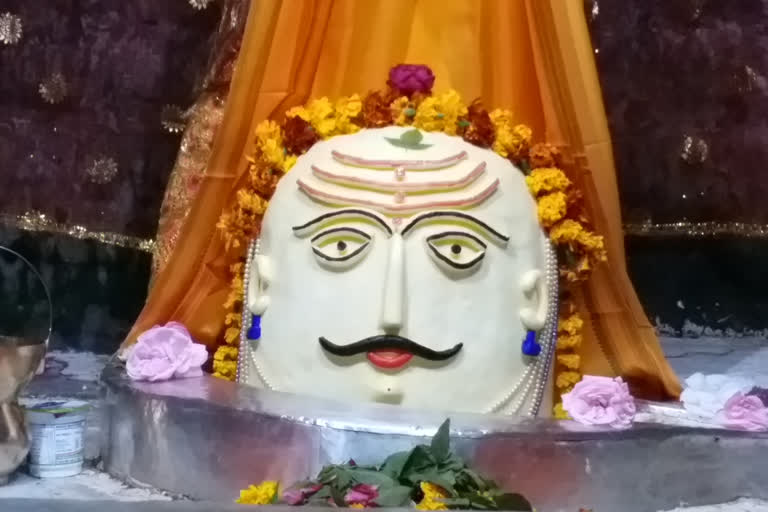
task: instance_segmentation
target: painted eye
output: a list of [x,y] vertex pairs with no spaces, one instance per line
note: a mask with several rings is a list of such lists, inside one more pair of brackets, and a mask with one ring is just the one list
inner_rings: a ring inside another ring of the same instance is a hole
[[473,272],[479,268],[484,257],[487,246],[483,241],[473,235],[464,232],[450,231],[429,236],[426,240],[428,251],[437,265],[444,271],[450,275],[462,276]]
[[330,270],[339,271],[349,269],[363,259],[370,248],[372,239],[370,235],[358,229],[343,227],[325,230],[311,239],[312,250],[320,265]]

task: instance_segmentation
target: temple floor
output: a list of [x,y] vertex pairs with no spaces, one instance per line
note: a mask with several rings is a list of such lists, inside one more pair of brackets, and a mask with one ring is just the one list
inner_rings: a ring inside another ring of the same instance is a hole
[[[99,424],[100,394],[98,375],[110,358],[87,353],[52,352],[47,358],[46,373],[36,379],[26,390],[25,399],[50,398],[77,398],[91,402],[94,407],[90,415],[86,439],[86,470],[79,476],[63,479],[38,480],[19,472],[8,486],[0,487],[0,509],[17,511],[86,512],[102,510],[103,501],[118,502],[132,502],[130,510],[145,512],[185,510],[212,510],[190,501],[177,501],[173,504],[157,502],[172,500],[170,496],[159,491],[128,486],[98,470],[99,458]],[[664,338],[661,343],[673,367],[682,379],[696,372],[749,376],[759,385],[768,387],[768,348],[764,340],[745,338],[730,339],[718,338]],[[698,507],[686,507],[684,502],[679,509],[694,512],[741,512],[755,511],[768,512],[768,502],[740,499],[732,502]],[[225,504],[217,505],[216,510],[228,510]],[[121,512],[120,508],[109,507],[115,512]]]

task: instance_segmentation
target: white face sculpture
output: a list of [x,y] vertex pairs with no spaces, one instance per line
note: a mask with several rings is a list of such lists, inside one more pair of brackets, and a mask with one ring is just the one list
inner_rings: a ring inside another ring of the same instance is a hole
[[261,339],[249,342],[248,383],[273,389],[352,401],[374,401],[420,408],[475,412],[518,412],[530,401],[535,385],[535,368],[547,355],[525,356],[520,348],[528,330],[540,331],[546,319],[545,237],[537,221],[536,206],[518,169],[491,151],[468,144],[459,138],[436,133],[424,133],[423,149],[408,149],[390,143],[408,129],[390,127],[337,137],[314,145],[280,182],[263,220],[259,252],[252,264],[247,293],[248,310],[261,317]]

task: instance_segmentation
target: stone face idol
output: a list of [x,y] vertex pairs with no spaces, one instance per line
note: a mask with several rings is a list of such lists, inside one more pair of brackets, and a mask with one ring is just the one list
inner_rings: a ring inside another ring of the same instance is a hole
[[548,241],[537,220],[536,205],[519,170],[494,152],[468,144],[459,137],[427,132],[416,144],[398,143],[408,138],[408,128],[391,127],[361,131],[315,144],[281,180],[265,214],[257,254],[253,254],[247,278],[247,309],[260,329],[244,326],[250,333],[241,374],[250,385],[347,401],[371,401],[447,411],[523,413],[548,381],[548,345],[538,354],[530,349],[534,333],[541,331],[547,319],[549,286],[545,277]]

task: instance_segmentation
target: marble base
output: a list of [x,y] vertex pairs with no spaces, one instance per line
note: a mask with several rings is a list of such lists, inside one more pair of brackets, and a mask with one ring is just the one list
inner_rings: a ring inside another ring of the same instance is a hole
[[[147,485],[193,499],[231,502],[246,485],[268,479],[289,483],[312,476],[325,464],[343,462],[353,457],[360,465],[380,461],[385,455],[426,441],[448,414],[412,411],[392,406],[366,404],[353,407],[288,394],[256,390],[208,377],[152,384],[130,382],[118,367],[108,366],[103,375],[106,391],[102,454],[105,471],[128,482]],[[497,481],[503,488],[523,493],[542,511],[590,509],[638,512],[729,502],[735,497],[768,499],[763,475],[768,474],[768,435],[716,430],[687,416],[681,408],[643,402],[640,419],[644,421],[625,431],[588,428],[569,422],[525,420],[493,415],[451,414],[454,449],[473,467]]]

